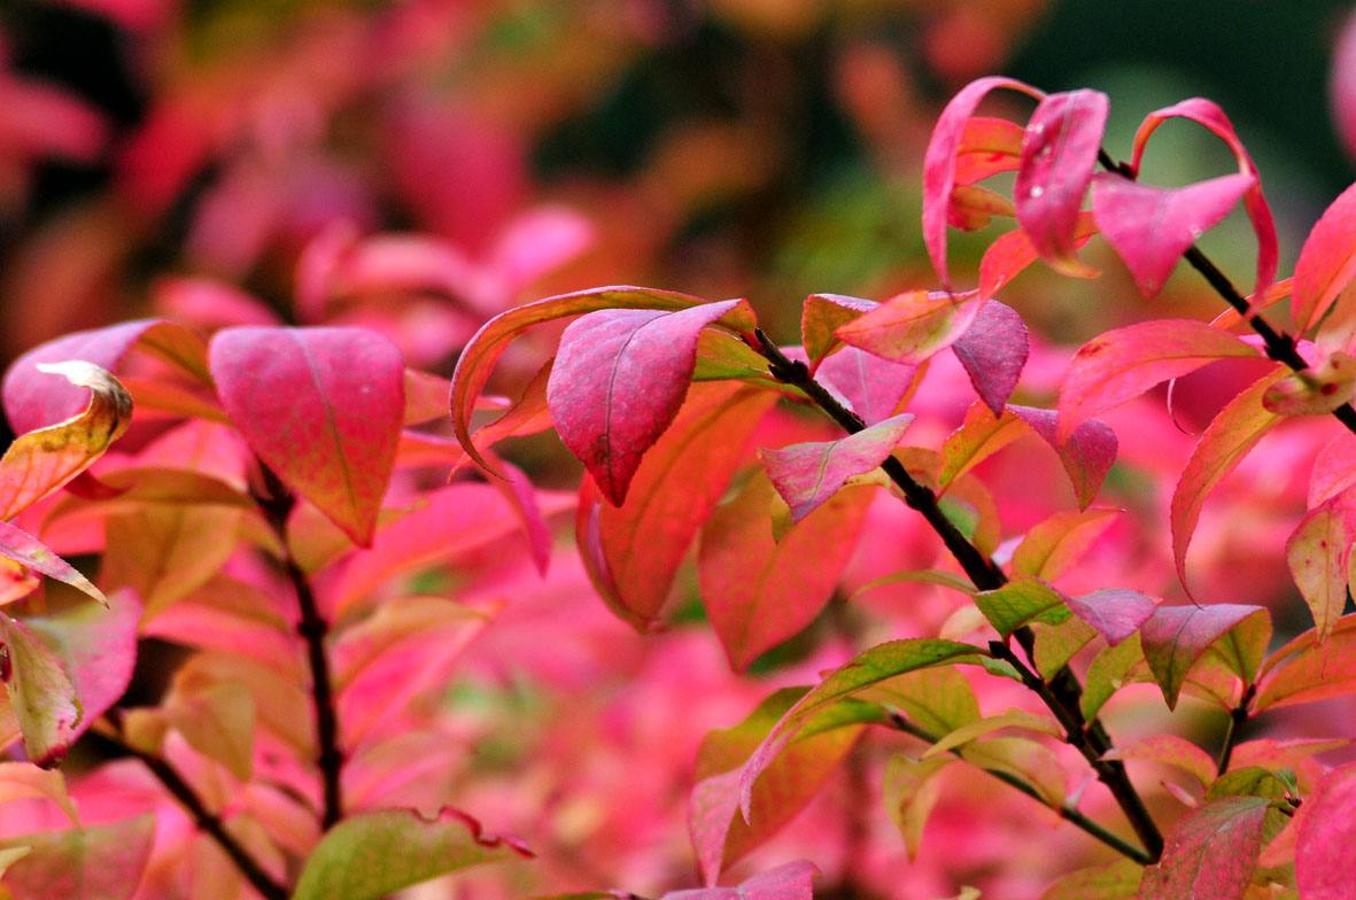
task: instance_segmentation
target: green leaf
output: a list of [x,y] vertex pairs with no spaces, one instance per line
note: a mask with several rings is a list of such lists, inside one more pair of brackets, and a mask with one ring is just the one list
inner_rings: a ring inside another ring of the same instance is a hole
[[918,760],[899,754],[888,759],[883,776],[883,791],[887,812],[903,836],[910,861],[916,857],[927,819],[938,798],[940,783],[935,776],[955,759],[949,756]]
[[1034,661],[1037,670],[1043,677],[1051,678],[1068,664],[1069,660],[1098,635],[1097,629],[1073,615],[1055,626],[1035,621],[1030,626],[1035,636]]
[[940,738],[925,753],[923,758],[928,759],[963,746],[979,738],[1005,728],[1015,728],[1055,737],[1062,735],[1062,730],[1057,722],[1048,716],[1017,709],[1010,709],[1004,713],[983,718],[956,729]]
[[1019,577],[997,589],[978,593],[975,598],[976,604],[999,633],[1005,637],[1029,622],[1038,621],[1050,624],[1058,624],[1068,619],[1070,612],[1062,595],[1046,584],[1033,578]]
[[944,735],[978,720],[980,716],[980,708],[968,679],[957,670],[950,668],[929,668],[910,673],[863,692],[861,697],[901,710],[910,721],[931,734]]
[[1057,512],[1028,530],[1012,556],[1012,571],[1018,575],[1027,575],[1051,581],[1057,578],[1086,553],[1114,522],[1121,509],[1097,507],[1085,510]]
[[43,768],[60,763],[74,737],[82,712],[75,688],[59,656],[28,628],[13,618],[0,613],[0,638],[8,657],[10,676],[4,680],[7,693],[23,734],[26,752],[31,760]]
[[1128,859],[1119,859],[1111,863],[1078,870],[1063,877],[1049,887],[1042,895],[1041,900],[1132,900],[1138,896],[1143,869],[1138,863]]
[[436,818],[425,818],[413,810],[380,810],[353,814],[332,828],[307,858],[292,900],[378,900],[397,890],[474,865],[528,858],[534,855],[516,840],[484,833],[479,823],[466,814],[446,806]]
[[1210,786],[1206,796],[1209,801],[1234,796],[1258,797],[1270,800],[1277,800],[1285,797],[1289,789],[1286,780],[1276,773],[1260,766],[1249,766],[1231,770],[1217,779]]
[[926,668],[961,663],[975,663],[986,654],[981,649],[971,645],[936,639],[908,639],[888,642],[869,649],[832,673],[791,707],[769,733],[741,770],[740,779],[741,809],[746,820],[750,819],[754,785],[762,773],[815,714],[837,702],[851,697],[869,688],[906,673]]
[[1093,659],[1086,674],[1084,692],[1080,702],[1080,708],[1084,718],[1089,721],[1095,718],[1102,707],[1124,684],[1129,683],[1127,677],[1134,665],[1144,658],[1139,635],[1135,634],[1116,646],[1103,648]]
[[984,770],[1006,772],[1031,784],[1046,804],[1057,810],[1067,799],[1067,773],[1055,754],[1049,747],[1032,739],[1020,737],[1000,737],[977,740],[965,745],[960,751],[962,759]]

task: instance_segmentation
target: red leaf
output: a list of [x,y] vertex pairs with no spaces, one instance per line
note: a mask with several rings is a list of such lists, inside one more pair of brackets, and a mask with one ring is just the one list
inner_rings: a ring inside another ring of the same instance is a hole
[[[1037,260],[1038,254],[1030,238],[1023,229],[1018,228],[999,237],[987,248],[981,260],[979,275],[979,298],[986,299],[991,298],[1017,276]],[[1074,249],[1080,249],[1098,232],[1092,213],[1082,212],[1077,216],[1074,237]],[[1097,275],[1096,271],[1086,267],[1075,270],[1066,270],[1063,274],[1078,277],[1089,277]]]
[[1279,366],[1276,371],[1262,378],[1239,394],[1222,409],[1202,434],[1175,489],[1171,504],[1171,525],[1175,563],[1180,581],[1186,586],[1186,555],[1205,500],[1214,488],[1283,417],[1266,409],[1262,402],[1268,388],[1286,373]]
[[380,334],[356,328],[277,328],[243,327],[219,331],[210,343],[209,360],[223,406],[254,452],[289,486],[316,506],[359,545],[370,546],[377,516],[394,464],[404,410],[404,367],[398,349]]
[[833,496],[851,477],[864,474],[878,467],[892,452],[913,420],[913,415],[901,414],[836,441],[803,443],[778,449],[759,451],[767,471],[778,492],[791,508],[792,521],[798,522]]
[[1305,333],[1319,321],[1356,275],[1356,247],[1350,238],[1356,230],[1356,184],[1352,184],[1335,199],[1315,224],[1303,244],[1294,270],[1291,314],[1298,333]]
[[943,292],[907,291],[892,298],[871,311],[838,328],[837,335],[845,343],[898,363],[918,364],[960,339],[975,320],[981,308],[974,292],[955,294]]
[[512,340],[533,325],[604,309],[650,309],[677,311],[705,303],[700,298],[674,292],[627,286],[611,286],[555,296],[511,309],[492,318],[479,329],[461,353],[453,376],[450,401],[452,419],[456,435],[471,457],[484,468],[490,468],[471,439],[469,424],[476,400],[490,377],[494,364]]
[[584,316],[565,328],[548,384],[547,399],[557,431],[563,442],[584,464],[605,497],[616,506],[624,502],[629,484],[647,451],[672,422],[686,395],[695,365],[699,331],[731,311],[743,301],[729,300],[675,312],[627,309],[600,310]]
[[985,77],[970,83],[951,99],[939,117],[931,136],[924,160],[923,235],[934,268],[944,288],[950,289],[951,283],[947,262],[947,218],[951,195],[956,183],[957,159],[966,135],[966,128],[975,110],[987,94],[996,89],[1005,88],[1022,92],[1040,101],[1044,93],[1014,79],[1002,77]]
[[1347,764],[1332,770],[1321,780],[1312,794],[1305,798],[1303,816],[1299,826],[1295,860],[1295,875],[1298,888],[1305,900],[1340,900],[1351,894],[1351,849],[1356,839],[1356,764]]
[[596,489],[588,478],[581,487],[575,535],[586,567],[597,591],[619,617],[641,630],[655,625],[670,593],[675,575],[700,527],[722,496],[737,466],[744,460],[747,444],[764,414],[775,404],[778,395],[728,382],[694,384],[673,425],[651,449],[636,474],[626,501],[620,508],[601,503]]
[[1095,420],[1083,421],[1066,436],[1059,435],[1057,426],[1061,423],[1055,411],[1013,405],[1008,408],[1019,417],[1039,436],[1056,451],[1074,489],[1080,508],[1086,508],[1095,498],[1116,457],[1119,442],[1114,432],[1102,422]]
[[1187,814],[1168,837],[1161,862],[1145,870],[1138,895],[1146,900],[1207,900],[1211,898],[1242,897],[1250,883],[1262,845],[1264,818],[1270,803],[1264,797],[1231,797],[1208,804]]
[[1169,708],[1174,708],[1182,686],[1190,669],[1212,644],[1251,617],[1257,617],[1247,632],[1235,637],[1235,646],[1227,659],[1245,680],[1250,680],[1270,637],[1268,612],[1262,607],[1234,604],[1214,604],[1207,606],[1159,606],[1140,628],[1144,656],[1162,689]]
[[827,604],[843,570],[852,555],[874,490],[868,485],[842,491],[774,540],[775,490],[761,474],[752,478],[732,501],[718,508],[703,528],[698,566],[702,597],[710,619],[734,669],[743,670],[761,654],[804,629]]
[[964,123],[964,129],[956,152],[955,185],[971,185],[996,174],[1019,169],[1024,131],[1020,125],[1002,118],[973,116]]
[[87,405],[87,393],[80,387],[41,375],[37,364],[79,360],[116,372],[123,358],[136,346],[166,360],[205,383],[210,383],[202,340],[198,335],[176,324],[161,320],[140,320],[90,331],[76,332],[41,345],[19,357],[6,373],[3,385],[4,406],[12,427],[20,434],[63,421],[78,415]]
[[1314,508],[1343,493],[1356,484],[1356,436],[1343,428],[1316,454],[1311,473],[1308,491],[1307,507]]
[[990,300],[983,305],[969,328],[952,346],[952,350],[965,369],[978,395],[996,415],[1001,415],[1008,399],[1017,385],[1030,352],[1028,331],[1021,317],[1015,310],[995,300]]
[[1124,403],[1163,381],[1184,375],[1216,359],[1256,356],[1258,351],[1237,336],[1194,320],[1175,319],[1150,321],[1106,332],[1082,346],[1072,360],[1060,391],[1058,438],[1066,438],[1083,420]]
[[1066,604],[1074,614],[1097,630],[1106,640],[1109,645],[1114,646],[1134,634],[1154,614],[1158,604],[1154,598],[1133,590],[1112,588],[1097,591],[1077,597],[1066,598]]
[[1169,189],[1142,185],[1116,174],[1101,174],[1095,180],[1093,191],[1093,213],[1097,226],[1127,266],[1142,294],[1147,298],[1157,295],[1181,257],[1201,235],[1219,223],[1241,197],[1255,185],[1254,176],[1243,174],[1226,175],[1179,188]]
[[1255,282],[1253,296],[1263,297],[1275,279],[1278,263],[1278,241],[1273,216],[1261,188],[1260,176],[1250,155],[1238,137],[1229,119],[1218,105],[1204,98],[1190,98],[1172,106],[1155,111],[1146,116],[1135,136],[1130,167],[1133,175],[1138,173],[1148,138],[1168,118],[1186,118],[1209,130],[1228,146],[1237,160],[1239,173],[1253,179],[1242,200],[1252,222],[1258,245]]
[[1080,268],[1075,261],[1078,216],[1095,167],[1108,113],[1107,96],[1091,89],[1052,94],[1042,100],[1029,120],[1023,141],[1021,163],[1013,188],[1017,219],[1040,256],[1057,267]]

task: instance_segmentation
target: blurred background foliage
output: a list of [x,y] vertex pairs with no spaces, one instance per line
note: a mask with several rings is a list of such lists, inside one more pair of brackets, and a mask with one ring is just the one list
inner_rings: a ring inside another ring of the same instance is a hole
[[[747,294],[789,330],[799,298],[817,289],[877,296],[929,280],[918,235],[917,165],[934,111],[961,82],[1000,70],[1046,88],[1098,87],[1113,95],[1111,145],[1123,148],[1143,112],[1187,95],[1205,94],[1224,104],[1258,157],[1293,254],[1301,231],[1350,177],[1350,163],[1333,135],[1326,89],[1331,53],[1347,5],[1333,0],[1252,3],[1235,0],[985,0],[517,0],[393,3],[112,0],[9,0],[0,18],[10,80],[60,89],[98,114],[106,129],[95,150],[24,140],[22,121],[10,129],[0,235],[6,356],[39,339],[137,310],[149,279],[166,271],[205,272],[235,278],[284,306],[292,255],[331,216],[358,218],[364,229],[432,229],[474,249],[513,205],[544,197],[573,205],[593,221],[600,234],[587,268],[592,280],[656,282],[710,295]],[[270,184],[299,194],[270,216],[290,220],[249,247],[224,245],[221,207],[258,201]],[[1175,128],[1150,158],[1156,174],[1185,181],[1222,159],[1206,136]],[[43,247],[101,236],[117,221],[121,245],[55,279]],[[1245,266],[1242,231],[1214,237],[1227,262]],[[248,93],[275,107],[250,112],[254,134],[233,118]],[[63,281],[67,297],[53,301],[28,282]],[[382,191],[392,179],[423,182],[424,194],[409,190]],[[308,160],[279,162],[300,143]],[[179,166],[152,179],[146,168]],[[972,256],[984,236],[959,248]]]

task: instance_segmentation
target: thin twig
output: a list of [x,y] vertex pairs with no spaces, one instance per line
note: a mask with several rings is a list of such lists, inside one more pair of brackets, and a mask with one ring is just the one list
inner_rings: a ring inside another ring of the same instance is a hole
[[[1234,309],[1263,341],[1268,357],[1287,366],[1297,373],[1305,373],[1310,366],[1298,352],[1296,339],[1289,334],[1278,330],[1259,314],[1252,311],[1250,303],[1216,264],[1194,244],[1183,254],[1186,261],[1199,273],[1230,307]],[[1115,160],[1105,149],[1099,149],[1098,162],[1107,170],[1133,180],[1136,175],[1128,164]],[[1356,409],[1349,403],[1343,403],[1331,412],[1350,432],[1356,433]]]
[[1244,692],[1237,706],[1231,710],[1223,742],[1217,758],[1216,766],[1218,774],[1222,775],[1227,771],[1233,751],[1241,731],[1249,717],[1249,708],[1256,692],[1256,685],[1249,685]]
[[[1013,665],[1029,688],[1036,692],[1066,730],[1066,742],[1078,749],[1117,801],[1153,861],[1162,853],[1163,839],[1121,762],[1103,758],[1113,745],[1099,721],[1085,722],[1080,709],[1081,685],[1066,666],[1049,682],[1025,665],[1005,643],[994,642],[995,655]],[[979,590],[999,589],[1009,581],[999,566],[966,538],[944,513],[933,490],[915,480],[893,455],[880,466],[902,493],[906,503],[924,517]],[[844,406],[815,379],[803,363],[789,359],[761,329],[757,329],[755,347],[768,361],[771,376],[802,391],[807,397],[851,435],[865,429],[865,421]],[[1034,633],[1024,626],[1013,633],[1029,660],[1034,658]]]
[[[1153,864],[1154,860],[1147,852],[1125,840],[1068,804],[1061,804],[1055,808],[1060,816],[1103,843],[1125,856],[1143,865]],[[1034,799],[1043,805],[1049,804],[1035,786],[1023,779],[1006,771],[978,766],[986,773]],[[934,745],[940,738],[909,721],[900,712],[892,712],[889,721],[894,728]],[[959,748],[949,750],[956,758],[965,759]]]
[[323,801],[321,816],[321,828],[326,831],[341,820],[343,812],[341,777],[344,759],[339,746],[339,727],[326,647],[328,625],[321,613],[309,579],[287,547],[286,520],[296,499],[271,470],[260,462],[269,496],[256,497],[282,547],[282,566],[295,592],[300,614],[297,631],[305,643],[311,680],[318,749],[316,761],[321,774]]
[[114,746],[123,753],[139,760],[186,811],[199,829],[214,839],[249,883],[267,900],[285,900],[289,895],[287,888],[272,878],[226,828],[223,820],[208,809],[192,787],[168,761],[136,748],[107,732],[101,730],[90,732]]

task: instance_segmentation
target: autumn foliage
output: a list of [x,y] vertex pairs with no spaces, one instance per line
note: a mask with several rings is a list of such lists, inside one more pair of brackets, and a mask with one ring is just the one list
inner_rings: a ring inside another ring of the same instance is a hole
[[[800,303],[798,336],[757,303],[626,284],[551,293],[561,273],[601,242],[595,224],[563,204],[528,207],[488,193],[523,176],[491,151],[461,157],[477,176],[452,185],[425,179],[466,135],[409,106],[376,131],[405,149],[394,188],[428,232],[376,232],[305,133],[260,135],[287,94],[268,82],[240,92],[225,78],[180,84],[127,151],[119,170],[150,234],[205,159],[228,170],[189,228],[191,249],[219,272],[155,281],[155,316],[74,331],[28,346],[5,371],[0,399],[15,436],[0,465],[0,883],[13,898],[254,896],[373,900],[422,884],[427,896],[753,898],[979,896],[1068,898],[1349,897],[1356,789],[1345,726],[1356,681],[1356,186],[1335,197],[1303,241],[1289,278],[1260,169],[1221,106],[1196,97],[1148,113],[1120,157],[1106,134],[1114,97],[1089,89],[1052,93],[1008,77],[978,77],[952,95],[919,144],[922,248],[932,268],[879,300],[817,292]],[[367,31],[339,23],[292,70],[330,114],[374,104],[411,74],[395,65],[367,77],[332,67],[327,50],[397,46],[418,58],[417,28]],[[1148,181],[1160,129],[1191,127],[1221,143],[1230,169],[1180,186]],[[1048,341],[1013,282],[1040,272],[1088,308],[1089,336],[1075,350]],[[1242,211],[1255,248],[1244,288],[1199,247],[1200,238]],[[96,154],[104,127],[76,104],[42,94],[62,154]],[[245,276],[287,242],[286,299],[256,297]],[[1192,268],[1213,300],[1214,318],[1168,307],[1163,293]],[[449,206],[475,183],[492,229]],[[315,225],[298,183],[343,212]],[[978,259],[956,264],[955,232],[979,232]],[[1098,298],[1118,290],[1131,317],[1098,318]],[[493,146],[496,132],[466,115],[474,146]],[[259,139],[259,158],[232,158],[233,141]],[[938,42],[934,66],[966,69]],[[226,97],[239,120],[203,112]]]

